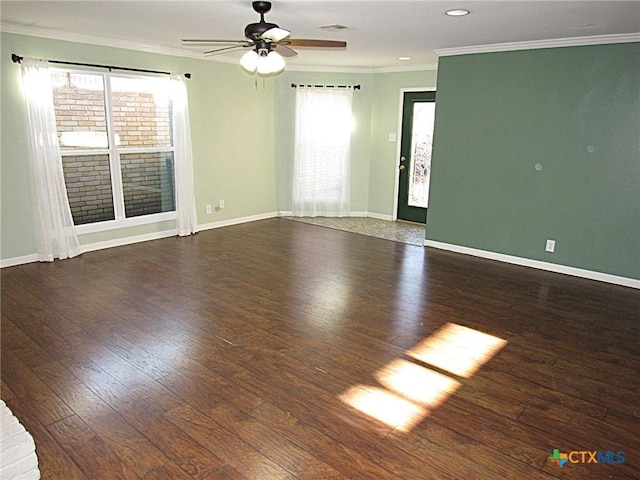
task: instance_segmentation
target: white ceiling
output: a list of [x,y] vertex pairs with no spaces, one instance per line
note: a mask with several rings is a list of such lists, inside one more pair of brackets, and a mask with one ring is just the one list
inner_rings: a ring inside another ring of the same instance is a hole
[[[293,38],[344,40],[349,43],[345,50],[330,51],[297,49],[299,55],[287,61],[289,69],[325,67],[356,70],[403,69],[408,70],[436,64],[435,50],[509,43],[610,35],[638,34],[640,30],[640,1],[552,0],[541,1],[483,0],[412,1],[340,0],[325,1],[311,0],[274,0],[272,10],[266,16],[266,20],[291,31]],[[183,45],[180,38],[199,38],[242,39],[245,25],[259,20],[249,0],[170,1],[13,1],[1,0],[0,15],[3,31],[190,56],[200,56],[208,47]],[[447,17],[444,12],[451,8],[466,8],[472,13],[464,17]],[[208,58],[214,60],[237,62],[243,51]],[[341,31],[319,30],[319,25],[340,24],[349,28]],[[401,62],[398,56],[410,56],[413,60]]]

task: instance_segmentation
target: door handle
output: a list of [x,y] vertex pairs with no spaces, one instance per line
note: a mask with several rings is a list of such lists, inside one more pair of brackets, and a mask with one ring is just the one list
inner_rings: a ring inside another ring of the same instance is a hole
[[407,167],[404,165],[400,165],[399,169],[402,170],[403,170]]
[[406,157],[402,156],[401,155],[400,161],[403,162],[406,160]]

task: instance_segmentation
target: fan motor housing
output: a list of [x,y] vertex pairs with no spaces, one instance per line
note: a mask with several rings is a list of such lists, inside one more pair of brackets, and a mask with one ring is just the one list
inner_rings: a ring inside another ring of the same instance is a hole
[[259,22],[248,24],[245,28],[245,37],[253,41],[255,41],[259,39],[263,33],[273,28],[280,28],[277,24],[265,22]]

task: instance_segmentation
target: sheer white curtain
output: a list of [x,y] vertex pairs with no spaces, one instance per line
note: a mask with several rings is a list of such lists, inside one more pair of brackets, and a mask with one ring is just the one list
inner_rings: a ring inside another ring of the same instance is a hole
[[56,258],[61,259],[73,257],[81,253],[69,205],[63,173],[62,164],[56,129],[51,77],[47,61],[25,58],[22,62],[21,70],[29,124],[30,164],[34,202],[34,212],[38,257],[40,261],[52,261]]
[[197,213],[196,209],[193,174],[193,167],[187,91],[184,79],[181,75],[172,75],[170,80],[173,117],[174,141],[174,148],[176,211],[176,223],[178,235],[184,236],[196,233],[198,229]]
[[350,147],[353,124],[352,115],[352,102],[353,90],[349,88],[322,88],[298,87],[296,91],[296,131],[293,186],[292,214],[298,216],[348,216],[350,212]]

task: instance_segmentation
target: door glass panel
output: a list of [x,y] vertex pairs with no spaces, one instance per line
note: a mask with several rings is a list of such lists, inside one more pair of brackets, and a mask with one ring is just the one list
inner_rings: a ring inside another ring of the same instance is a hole
[[427,208],[428,204],[433,134],[435,113],[435,102],[417,102],[413,104],[413,118],[412,133],[411,154],[410,159],[408,205],[418,207]]

